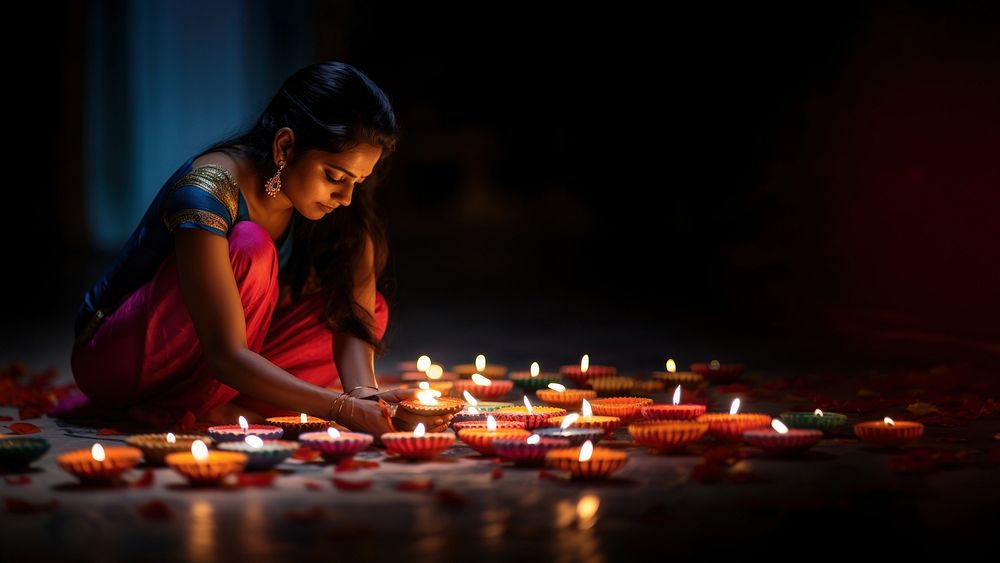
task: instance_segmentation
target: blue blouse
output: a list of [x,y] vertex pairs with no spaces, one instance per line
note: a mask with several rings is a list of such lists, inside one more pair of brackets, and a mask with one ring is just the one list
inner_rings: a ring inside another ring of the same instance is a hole
[[[231,227],[240,221],[250,220],[247,204],[231,175],[223,168],[211,165],[192,170],[193,156],[171,175],[159,190],[136,228],[102,278],[87,291],[75,319],[74,332],[77,338],[98,312],[97,320],[107,315],[121,303],[123,299],[152,278],[162,261],[174,251],[173,232],[177,229],[200,229],[225,237]],[[293,214],[292,223],[278,251],[279,270],[287,265],[292,249],[291,231],[297,214]]]

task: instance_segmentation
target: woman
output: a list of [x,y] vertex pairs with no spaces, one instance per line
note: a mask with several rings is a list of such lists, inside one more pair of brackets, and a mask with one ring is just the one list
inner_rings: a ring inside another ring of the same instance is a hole
[[[240,413],[251,419],[302,412],[378,435],[391,429],[388,416],[408,391],[379,391],[374,374],[374,354],[386,329],[388,306],[374,285],[385,264],[386,238],[374,213],[370,179],[393,149],[398,135],[396,119],[386,96],[367,76],[346,63],[328,62],[303,68],[288,79],[250,130],[213,146],[185,162],[162,186],[140,223],[105,276],[88,291],[76,319],[72,368],[77,384],[95,406],[126,410],[131,417],[157,427],[190,426],[195,420],[232,423]],[[431,430],[443,429],[447,418],[415,416],[400,409],[392,422],[403,430],[422,422]],[[327,388],[340,380],[344,394]]]

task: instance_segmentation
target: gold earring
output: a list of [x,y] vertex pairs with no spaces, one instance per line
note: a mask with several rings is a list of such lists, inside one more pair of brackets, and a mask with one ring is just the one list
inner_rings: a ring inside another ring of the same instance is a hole
[[275,175],[268,179],[265,185],[265,191],[268,196],[273,197],[277,197],[278,193],[281,189],[281,180],[280,176],[285,164],[285,160],[279,160],[278,169],[275,174]]

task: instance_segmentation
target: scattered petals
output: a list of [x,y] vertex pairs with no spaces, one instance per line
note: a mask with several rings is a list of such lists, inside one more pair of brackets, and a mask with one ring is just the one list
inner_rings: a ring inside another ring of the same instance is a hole
[[348,491],[362,491],[370,489],[374,484],[374,480],[351,480],[334,477],[332,480],[334,486],[338,489]]
[[147,488],[151,487],[154,483],[155,478],[154,471],[151,469],[147,468],[144,472],[140,478],[130,483],[130,487],[137,488]]
[[271,487],[277,474],[275,471],[265,471],[263,472],[249,472],[239,474],[237,481],[238,485],[244,487]]
[[504,473],[502,469],[498,467],[497,468],[493,468],[491,472],[491,478],[495,480],[498,479],[502,478]]
[[174,514],[167,504],[160,500],[152,500],[139,506],[138,512],[143,518],[154,520],[165,520],[170,519]]
[[125,434],[123,432],[115,428],[111,427],[107,427],[105,428],[101,428],[97,433],[98,436],[104,436],[121,435]]
[[402,491],[416,491],[429,490],[434,487],[433,481],[427,477],[423,479],[413,479],[400,482],[396,485],[396,489]]
[[292,455],[293,459],[309,462],[315,460],[319,458],[321,454],[317,451],[306,447],[300,447],[296,449]]
[[40,432],[40,429],[36,426],[30,423],[17,422],[7,426],[13,433],[18,434],[31,434]]
[[374,461],[364,460],[360,460],[353,458],[348,458],[339,462],[335,468],[335,473],[355,471],[362,469],[374,469],[379,467],[379,463]]
[[7,484],[17,486],[30,484],[32,482],[30,477],[26,475],[8,476],[4,475],[4,479]]
[[3,497],[4,504],[7,513],[16,514],[30,514],[53,511],[60,507],[60,502],[56,499],[47,502],[37,503],[9,497]]

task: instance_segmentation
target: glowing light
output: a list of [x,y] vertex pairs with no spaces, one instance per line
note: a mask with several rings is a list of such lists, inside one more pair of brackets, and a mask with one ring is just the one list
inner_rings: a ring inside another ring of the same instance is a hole
[[440,379],[443,375],[444,372],[443,367],[437,364],[433,364],[426,370],[425,374],[428,378],[433,380]]
[[593,454],[593,445],[591,441],[587,440],[582,446],[580,452],[578,460],[581,462],[585,462],[590,460]]
[[167,442],[172,444],[176,443],[176,437],[172,432],[168,432],[166,438]]
[[497,428],[497,420],[491,415],[487,415],[487,430],[490,432],[494,432]]
[[207,446],[203,441],[199,440],[195,440],[192,444],[191,450],[192,454],[196,461],[200,462],[205,461],[208,457],[208,450]]
[[308,419],[306,414],[304,413],[300,413],[300,423],[303,424],[307,423],[307,421]]
[[541,436],[537,434],[533,434],[526,439],[527,443],[527,444],[534,445],[540,443],[541,437]]
[[814,411],[814,415],[816,416],[820,416],[820,417],[824,416],[823,410],[817,409]]
[[787,434],[788,430],[787,426],[777,419],[773,419],[771,423],[772,428],[780,434]]
[[262,448],[264,444],[262,439],[258,436],[254,435],[247,435],[244,442],[254,448]]
[[740,405],[741,402],[739,398],[735,398],[737,399],[734,399],[731,405],[730,412],[731,415],[735,415],[739,411]]
[[540,368],[538,362],[533,362],[530,367],[530,371],[531,377],[536,377],[538,376],[540,372]]
[[476,371],[481,372],[485,369],[486,365],[486,357],[481,354],[477,356],[475,361]]
[[432,363],[430,358],[427,355],[423,355],[418,358],[417,363],[417,367],[418,371],[425,372],[431,367]]
[[565,392],[566,388],[564,385],[557,383],[549,383],[547,387],[550,389],[560,393]]
[[895,424],[894,420],[889,417],[885,417],[884,419],[884,423],[889,426],[895,426]]
[[429,383],[425,381],[422,381],[418,383],[418,388],[422,390],[429,390],[430,388]]
[[426,432],[425,427],[423,423],[419,423],[414,429],[413,434],[414,437],[423,437]]
[[478,402],[473,395],[467,391],[463,391],[463,395],[467,403],[472,406],[477,406]]
[[478,373],[474,373],[471,378],[475,385],[482,386],[487,386],[491,385],[491,381],[484,376]]
[[417,398],[420,403],[426,405],[437,405],[436,392],[433,390],[422,390],[417,393]]
[[674,360],[669,358],[666,362],[666,370],[671,373],[677,372],[676,371],[676,364]]
[[103,447],[100,443],[96,443],[92,446],[91,453],[92,457],[95,461],[102,462],[106,459],[106,455]]
[[592,417],[593,413],[592,408],[589,402],[585,399],[583,399],[581,413],[582,411],[583,416],[588,417]]
[[238,423],[245,434],[248,431],[249,425],[246,418],[244,416],[240,415],[238,419]]
[[579,419],[580,415],[577,413],[570,413],[564,417],[559,427],[564,430],[568,428],[575,422]]
[[581,362],[581,372],[585,373],[589,370],[590,360],[589,356],[590,355],[586,354],[582,357]]
[[681,387],[682,386],[678,385],[675,390],[672,400],[672,405],[676,405],[680,404],[681,394]]
[[533,408],[527,396],[525,396],[524,399],[524,403],[528,413],[531,414],[533,413]]
[[579,500],[576,509],[578,524],[581,529],[587,529],[593,526],[595,522],[595,518],[599,508],[600,504],[599,498],[595,495],[586,495]]
[[328,434],[330,438],[335,439],[340,438],[341,436],[341,432],[337,429],[333,427],[329,427],[327,431]]

